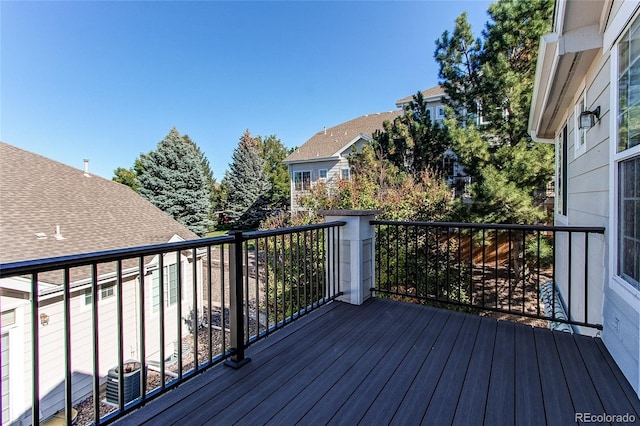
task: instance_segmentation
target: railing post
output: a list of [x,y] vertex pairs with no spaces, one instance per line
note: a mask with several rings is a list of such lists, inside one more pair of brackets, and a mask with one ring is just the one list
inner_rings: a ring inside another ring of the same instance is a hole
[[250,361],[250,358],[245,358],[244,353],[245,348],[244,335],[244,327],[243,304],[244,299],[243,292],[243,236],[241,231],[232,231],[228,234],[235,238],[229,253],[229,278],[230,300],[229,315],[230,313],[230,329],[231,347],[234,352],[232,356],[224,362],[225,364],[235,369],[239,368]]
[[320,212],[327,222],[334,221],[343,221],[347,223],[340,231],[340,237],[338,242],[339,264],[339,290],[344,293],[337,299],[352,304],[360,305],[371,296],[371,291],[375,283],[375,227],[370,223],[378,212],[374,210],[328,210]]

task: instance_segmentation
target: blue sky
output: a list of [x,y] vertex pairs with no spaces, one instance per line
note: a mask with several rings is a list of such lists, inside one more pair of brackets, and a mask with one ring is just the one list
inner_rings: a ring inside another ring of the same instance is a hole
[[320,130],[369,113],[393,110],[395,100],[438,84],[437,67],[433,55],[436,39],[446,30],[452,31],[455,17],[466,10],[475,34],[479,35],[487,19],[488,1],[362,2],[234,2],[78,1],[14,2],[2,0],[0,6],[0,140],[81,169],[84,157],[90,159],[90,172],[111,179],[115,167],[130,167],[139,154],[152,150],[173,126],[196,142],[208,157],[217,180],[222,178],[241,135],[248,128],[253,135],[275,135],[288,147],[299,146]]

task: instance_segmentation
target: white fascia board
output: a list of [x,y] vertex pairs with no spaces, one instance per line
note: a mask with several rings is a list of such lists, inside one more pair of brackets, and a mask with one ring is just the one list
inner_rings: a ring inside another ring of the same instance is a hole
[[309,159],[299,160],[295,160],[283,161],[283,163],[288,165],[290,167],[297,164],[310,163],[320,162],[327,161],[335,161],[339,160],[339,156],[333,156],[329,157],[318,157]]
[[340,158],[342,153],[343,152],[347,149],[349,148],[361,139],[363,139],[368,142],[369,142],[373,141],[372,137],[366,135],[362,133],[360,133],[353,139],[344,146],[338,151],[331,156],[335,158]]
[[541,37],[536,69],[529,119],[529,132],[533,140],[537,142],[546,142],[551,140],[537,137],[537,132],[540,127],[544,110],[547,106],[551,87],[559,59],[558,48],[558,35],[555,33],[549,33]]

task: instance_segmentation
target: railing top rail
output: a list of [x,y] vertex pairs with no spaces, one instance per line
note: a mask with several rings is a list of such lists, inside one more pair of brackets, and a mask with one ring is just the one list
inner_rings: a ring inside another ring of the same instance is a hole
[[291,234],[310,230],[330,228],[338,226],[343,226],[347,223],[343,221],[332,221],[323,223],[290,227],[274,229],[272,230],[265,230],[245,232],[242,232],[243,240],[250,240],[262,237],[266,237],[273,236]]
[[70,255],[41,259],[30,260],[0,264],[0,278],[26,274],[39,273],[51,271],[69,267],[77,267],[90,265],[96,263],[103,263],[143,256],[155,255],[189,249],[196,249],[214,245],[220,245],[233,242],[234,238],[231,235],[198,239],[145,246],[127,248],[96,252]]
[[495,229],[531,231],[544,231],[567,232],[583,232],[604,234],[606,228],[602,227],[588,227],[566,226],[533,225],[511,224],[487,224],[471,223],[449,222],[404,221],[370,220],[370,225],[390,225],[415,226],[449,228],[489,229]]

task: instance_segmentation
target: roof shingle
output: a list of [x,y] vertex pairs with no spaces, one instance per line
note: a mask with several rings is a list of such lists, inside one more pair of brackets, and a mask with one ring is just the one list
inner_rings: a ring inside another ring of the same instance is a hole
[[370,137],[378,129],[383,130],[383,122],[387,120],[391,121],[403,112],[397,109],[397,111],[385,112],[365,115],[319,132],[312,137],[297,149],[284,160],[285,163],[317,159],[325,159],[334,155],[361,134]]
[[[94,175],[86,176],[83,171],[4,143],[0,142],[0,263],[5,263],[138,246],[166,243],[175,234],[186,240],[197,239],[197,235],[157,208],[126,186]],[[54,234],[58,225],[63,239],[55,239]],[[39,233],[45,234],[46,238],[40,239],[35,235]]]
[[[425,90],[421,92],[425,100],[429,101],[430,100],[440,100],[441,97],[446,96],[446,93],[443,86],[438,85]],[[398,100],[394,103],[398,106],[405,104],[413,100],[413,95],[411,95]]]

